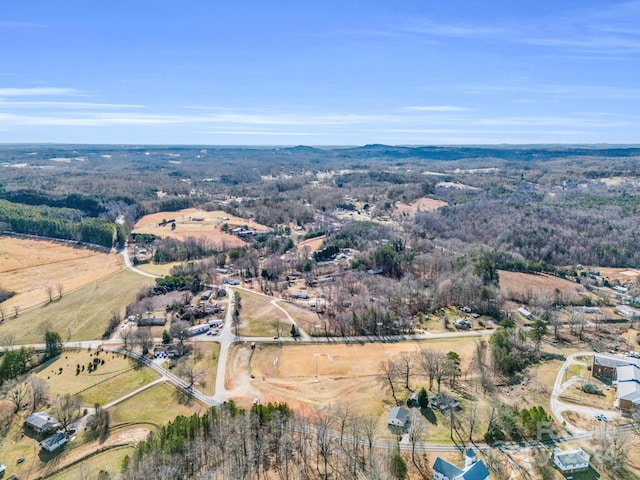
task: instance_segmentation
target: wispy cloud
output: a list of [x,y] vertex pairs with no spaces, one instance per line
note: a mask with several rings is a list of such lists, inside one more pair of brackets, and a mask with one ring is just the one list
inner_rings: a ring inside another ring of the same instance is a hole
[[145,105],[125,104],[99,103],[85,102],[46,101],[5,101],[0,99],[0,107],[34,108],[45,108],[68,109],[134,109],[145,108]]
[[20,97],[43,96],[68,96],[75,95],[73,96],[81,95],[81,92],[75,89],[71,88],[45,87],[34,87],[30,88],[0,88],[0,98],[5,97]]
[[447,37],[468,38],[493,37],[510,32],[510,28],[505,26],[485,25],[461,24],[457,24],[435,21],[431,19],[424,19],[412,26],[407,27],[405,31],[409,32],[437,36]]
[[403,107],[404,110],[424,112],[466,112],[474,110],[467,107],[454,106],[448,105],[434,105],[432,106],[409,106]]
[[254,130],[249,131],[227,130],[206,130],[197,133],[202,133],[212,135],[221,135],[219,136],[227,135],[250,136],[325,136],[330,135],[326,132],[310,132],[288,131],[276,131]]
[[36,23],[20,21],[14,21],[0,20],[0,29],[5,28],[40,28],[44,26],[44,25]]

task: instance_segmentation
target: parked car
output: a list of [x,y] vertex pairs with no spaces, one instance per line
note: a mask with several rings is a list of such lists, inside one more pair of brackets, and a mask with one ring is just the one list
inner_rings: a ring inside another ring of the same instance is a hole
[[603,420],[603,418],[600,414],[596,414],[595,416],[596,420],[601,421]]

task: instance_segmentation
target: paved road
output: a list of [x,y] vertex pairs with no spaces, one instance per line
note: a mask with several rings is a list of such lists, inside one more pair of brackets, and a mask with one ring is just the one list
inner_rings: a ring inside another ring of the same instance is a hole
[[132,263],[127,252],[126,247],[118,251],[122,256],[126,267],[130,270],[137,274],[152,278],[160,278],[160,276],[151,274],[138,269]]

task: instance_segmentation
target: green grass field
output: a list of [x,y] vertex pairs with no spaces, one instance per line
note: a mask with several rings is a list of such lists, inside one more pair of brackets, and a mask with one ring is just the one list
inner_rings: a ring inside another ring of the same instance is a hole
[[118,273],[64,295],[61,300],[20,313],[17,318],[7,318],[0,326],[0,335],[15,335],[15,344],[43,343],[42,325],[47,323],[62,336],[64,341],[101,339],[114,309],[122,313],[127,304],[135,300],[136,292],[143,287],[153,284],[153,279],[132,272],[126,269]]
[[113,425],[131,422],[147,422],[159,425],[164,425],[179,415],[190,415],[204,412],[208,407],[193,399],[189,399],[191,403],[178,403],[181,401],[176,388],[169,384],[158,384],[113,407],[110,411]]
[[243,290],[239,292],[241,299],[241,305],[240,316],[241,322],[240,331],[240,335],[247,336],[272,336],[276,335],[276,328],[274,324],[279,321],[281,330],[280,336],[289,335],[291,327],[284,313],[273,305],[270,298]]
[[[147,368],[139,368],[129,359],[117,354],[103,351],[96,356],[97,351],[78,350],[80,351],[66,351],[55,361],[42,368],[36,375],[47,381],[52,396],[69,393],[82,395],[84,405],[92,406],[96,403],[104,404],[116,399],[158,378],[158,374]],[[92,373],[88,373],[87,365],[97,358],[101,364]],[[76,375],[77,365],[84,366],[85,370]]]
[[88,478],[81,475],[88,473],[93,479],[102,470],[112,473],[119,471],[123,460],[126,455],[132,456],[135,451],[134,446],[120,446],[95,455],[81,462],[48,477],[52,480],[76,480],[80,478]]

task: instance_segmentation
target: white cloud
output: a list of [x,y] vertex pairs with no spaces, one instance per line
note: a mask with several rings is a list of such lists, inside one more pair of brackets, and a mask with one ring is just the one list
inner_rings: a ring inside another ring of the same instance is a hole
[[0,88],[0,97],[8,97],[41,96],[79,95],[81,93],[77,90],[70,88],[46,87],[35,87],[31,88]]
[[145,105],[123,104],[100,103],[82,102],[47,101],[4,101],[0,99],[0,107],[34,108],[49,108],[72,109],[132,109],[145,108]]

